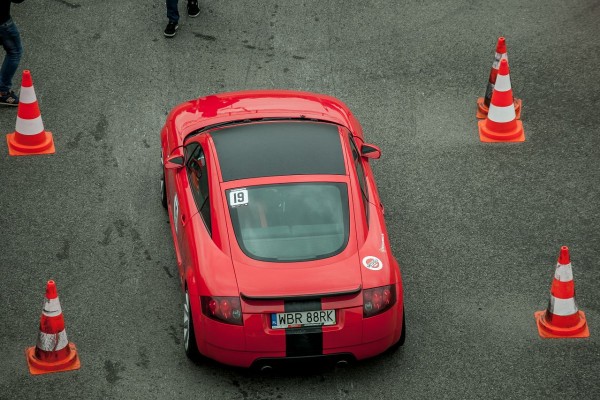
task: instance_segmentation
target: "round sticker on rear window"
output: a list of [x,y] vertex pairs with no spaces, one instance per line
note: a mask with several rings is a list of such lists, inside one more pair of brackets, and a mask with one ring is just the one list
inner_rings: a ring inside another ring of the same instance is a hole
[[248,205],[248,190],[246,189],[236,189],[229,192],[229,203],[231,207],[236,207],[241,206]]
[[383,265],[380,259],[376,257],[372,256],[367,256],[363,258],[362,263],[364,267],[370,270],[374,270],[374,271],[382,269]]

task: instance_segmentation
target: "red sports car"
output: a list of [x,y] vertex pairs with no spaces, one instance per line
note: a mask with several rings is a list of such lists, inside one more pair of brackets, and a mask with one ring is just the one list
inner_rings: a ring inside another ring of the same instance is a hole
[[368,358],[403,344],[405,339],[403,288],[399,266],[391,251],[380,200],[368,160],[379,158],[381,149],[364,141],[361,126],[345,104],[333,97],[298,91],[243,91],[208,96],[181,104],[171,111],[161,132],[163,171],[161,194],[163,204],[168,210],[181,283],[184,294],[184,346],[190,358],[205,356],[229,365],[266,369],[282,361],[321,358],[340,363]]

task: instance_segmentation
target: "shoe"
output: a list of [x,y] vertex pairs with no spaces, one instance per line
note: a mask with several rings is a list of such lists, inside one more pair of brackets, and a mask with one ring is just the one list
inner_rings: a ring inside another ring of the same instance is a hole
[[13,91],[9,91],[4,93],[0,92],[0,103],[1,105],[14,106],[18,106],[19,102],[19,98]]
[[197,0],[189,0],[187,6],[188,16],[193,17],[197,17],[200,13],[200,8],[199,8]]
[[169,22],[164,31],[164,35],[167,37],[171,37],[175,36],[176,32],[178,28],[178,23],[170,21]]

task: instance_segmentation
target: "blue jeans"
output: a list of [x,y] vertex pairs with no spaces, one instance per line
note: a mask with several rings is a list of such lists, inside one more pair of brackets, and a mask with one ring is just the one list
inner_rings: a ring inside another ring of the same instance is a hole
[[178,0],[166,0],[167,15],[168,21],[178,23],[179,18],[178,5]]
[[12,79],[18,67],[23,51],[19,32],[12,19],[7,20],[4,24],[0,24],[0,39],[6,54],[0,70],[0,92],[8,92],[12,86]]

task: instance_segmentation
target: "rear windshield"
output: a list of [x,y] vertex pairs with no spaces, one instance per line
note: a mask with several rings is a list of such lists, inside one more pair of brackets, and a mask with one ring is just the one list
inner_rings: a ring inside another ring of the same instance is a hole
[[343,251],[348,242],[349,227],[348,197],[346,183],[297,183],[257,186],[227,190],[227,196],[231,218],[237,242],[246,255],[254,259],[266,261],[285,262],[314,260],[330,257]]

